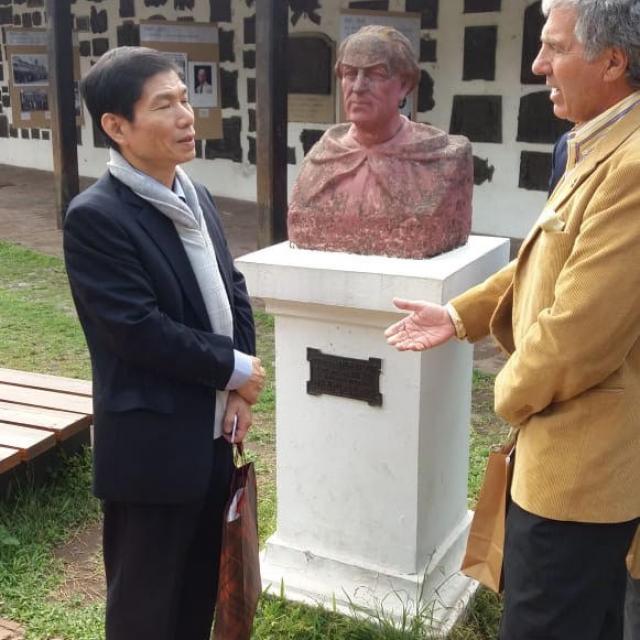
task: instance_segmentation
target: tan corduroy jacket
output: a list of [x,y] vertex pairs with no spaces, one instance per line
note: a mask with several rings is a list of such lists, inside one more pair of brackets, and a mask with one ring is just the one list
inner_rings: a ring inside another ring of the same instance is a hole
[[520,429],[511,497],[524,509],[550,519],[589,522],[623,522],[640,516],[640,107],[615,124],[554,191],[540,217],[523,244],[516,260],[486,281],[451,301],[461,318],[471,342],[491,333],[510,355],[495,383],[495,411]]

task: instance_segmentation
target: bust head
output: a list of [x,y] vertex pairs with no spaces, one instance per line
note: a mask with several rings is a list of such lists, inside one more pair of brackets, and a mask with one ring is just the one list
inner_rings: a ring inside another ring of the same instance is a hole
[[382,142],[394,135],[400,124],[399,106],[416,85],[419,77],[419,70],[410,43],[406,37],[394,28],[382,26],[366,26],[345,39],[339,47],[335,71],[341,82],[345,113],[356,129],[355,134],[357,138],[374,137],[375,141]]

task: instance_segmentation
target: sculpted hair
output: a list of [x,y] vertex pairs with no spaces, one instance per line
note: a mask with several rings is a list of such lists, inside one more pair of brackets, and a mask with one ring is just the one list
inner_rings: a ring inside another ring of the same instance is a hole
[[407,81],[410,87],[409,92],[413,90],[418,83],[420,75],[420,71],[409,40],[400,32],[394,28],[377,25],[369,25],[360,29],[343,40],[338,49],[335,70],[337,77],[342,78],[341,65],[347,47],[362,37],[379,39],[384,45],[389,59],[391,73],[398,75]]
[[617,47],[627,54],[629,61],[627,76],[629,84],[635,88],[640,88],[640,0],[542,0],[542,11],[546,17],[553,8],[573,8],[576,12],[577,18],[575,30],[576,39],[584,46],[587,57],[591,60],[608,47]]
[[80,90],[95,125],[103,134],[107,143],[118,150],[117,144],[104,132],[101,123],[102,116],[106,113],[118,114],[132,123],[134,116],[134,108],[143,93],[145,82],[157,74],[174,71],[181,76],[181,70],[169,59],[154,49],[143,47],[119,47],[108,51],[94,64],[80,83]]

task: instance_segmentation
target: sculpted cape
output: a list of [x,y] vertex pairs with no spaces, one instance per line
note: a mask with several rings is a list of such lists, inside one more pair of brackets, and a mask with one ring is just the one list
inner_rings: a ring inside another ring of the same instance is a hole
[[301,248],[423,259],[465,244],[471,228],[471,202],[473,183],[473,164],[470,142],[462,136],[451,136],[431,126],[412,122],[403,116],[401,128],[395,136],[384,143],[366,148],[354,138],[352,124],[340,124],[330,128],[307,155],[293,190],[288,217],[289,239]]

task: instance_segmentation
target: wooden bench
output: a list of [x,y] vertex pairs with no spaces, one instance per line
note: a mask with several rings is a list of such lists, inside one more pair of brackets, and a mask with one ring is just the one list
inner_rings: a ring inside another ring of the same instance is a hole
[[13,480],[27,473],[31,473],[37,476],[45,476],[60,457],[60,453],[72,454],[90,443],[90,426],[92,422],[91,382],[81,380],[0,368],[0,494],[6,493]]

